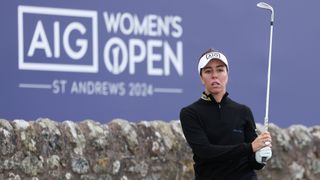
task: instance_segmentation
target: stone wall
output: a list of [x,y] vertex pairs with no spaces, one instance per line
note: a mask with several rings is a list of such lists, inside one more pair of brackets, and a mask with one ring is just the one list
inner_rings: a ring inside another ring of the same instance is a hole
[[[193,179],[193,168],[192,153],[184,138],[179,121],[166,122],[160,121],[145,121],[134,123],[119,119],[114,120],[105,125],[91,120],[87,120],[76,123],[71,121],[57,122],[47,119],[40,119],[33,121],[15,120],[11,121],[0,119],[0,179],[10,179],[15,180],[24,179],[31,180],[44,179],[48,180],[53,179],[66,180],[70,179],[95,180],[127,180],[131,179],[138,180],[188,180]],[[298,179],[316,180],[320,178],[320,126],[308,128],[298,125],[292,126],[287,129],[282,129],[272,124],[269,130],[273,136],[273,157],[265,168],[258,172],[260,180],[269,179],[281,180]]]

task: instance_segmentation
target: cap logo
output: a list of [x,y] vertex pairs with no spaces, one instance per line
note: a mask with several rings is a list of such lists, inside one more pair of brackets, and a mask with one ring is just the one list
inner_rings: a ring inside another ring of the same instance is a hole
[[218,52],[212,52],[207,54],[206,55],[207,60],[208,59],[212,59],[215,58],[220,59],[220,53]]

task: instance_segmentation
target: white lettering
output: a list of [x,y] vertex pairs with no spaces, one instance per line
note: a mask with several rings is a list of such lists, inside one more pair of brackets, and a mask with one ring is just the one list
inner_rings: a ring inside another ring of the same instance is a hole
[[28,56],[33,56],[36,49],[43,49],[45,52],[47,58],[53,57],[52,56],[52,52],[50,48],[46,33],[45,32],[42,22],[42,21],[39,20],[37,23],[35,31],[33,35],[32,41],[31,42],[30,47],[28,51]]
[[141,82],[137,83],[131,82],[127,85],[129,86],[129,90],[128,95],[131,96],[141,96],[143,97],[148,96],[152,96],[153,94],[153,86],[151,84],[143,83],[139,83]]
[[60,56],[60,23],[57,21],[55,21],[54,24],[54,56],[55,58],[59,58]]
[[[132,15],[128,13],[124,13],[121,17],[120,29],[121,31],[124,35],[128,35],[132,34],[132,33],[134,29],[134,21]],[[127,25],[128,27],[125,26]]]
[[119,29],[124,35],[142,35],[155,37],[159,37],[163,35],[168,36],[170,35],[175,38],[178,38],[182,36],[183,30],[181,24],[182,18],[179,16],[166,16],[162,17],[158,15],[152,14],[146,15],[142,18],[140,20],[137,14],[131,14],[127,12],[114,14],[112,13],[105,12],[103,13],[105,25],[107,32],[112,33],[110,32],[117,33]]
[[78,52],[75,51],[70,47],[69,40],[71,32],[75,30],[78,30],[82,35],[86,33],[86,29],[81,23],[77,22],[71,22],[66,28],[63,35],[63,42],[65,49],[66,53],[73,59],[76,60],[80,59],[84,56],[87,51],[88,47],[88,40],[84,39],[77,39],[76,41],[76,45],[81,48],[80,49]]
[[121,39],[117,37],[112,37],[106,44],[104,50],[104,59],[105,65],[108,71],[114,74],[119,74],[124,72],[128,68],[130,74],[136,74],[136,68],[139,64],[146,65],[141,62],[146,62],[147,75],[156,76],[167,76],[171,75],[171,63],[177,72],[179,76],[183,76],[183,44],[180,40],[176,43],[176,47],[173,49],[167,41],[155,40],[156,39],[149,40],[145,42],[140,39],[130,39],[127,46],[125,42]]
[[67,82],[67,80],[54,80],[52,84],[53,92],[54,94],[63,93],[61,94],[65,93],[65,89]]
[[[136,63],[140,63],[145,59],[146,55],[146,47],[143,41],[139,39],[130,39],[129,44],[129,55],[130,59],[129,64],[129,73],[131,74],[135,74],[135,69]],[[137,52],[141,52],[139,54],[135,53]]]
[[[167,40],[166,41],[155,39],[149,39],[145,40],[134,38],[130,38],[127,43],[124,40],[117,37],[111,37],[106,43],[104,49],[104,59],[105,65],[108,71],[114,74],[119,74],[124,72],[128,67],[128,74],[137,74],[136,70],[137,66],[146,65],[147,75],[156,76],[168,76],[172,73],[171,69],[174,68],[179,76],[183,76],[183,43],[180,41],[176,42],[176,47],[172,48]],[[114,14],[113,13],[103,12],[106,29],[109,33],[116,33],[119,31],[126,36],[131,35],[143,35],[155,37],[168,36],[175,38],[180,38],[183,33],[183,29],[181,25],[182,19],[180,16],[166,16],[162,17],[154,14],[149,14],[139,18],[139,16],[135,14],[131,14],[127,12]]]
[[[84,26],[80,23],[76,22],[71,22],[66,28],[63,34],[63,44],[66,52],[69,57],[76,60],[83,58],[83,57],[86,53],[88,48],[88,40],[84,39],[77,39],[76,41],[76,45],[81,48],[80,49],[79,51],[74,51],[71,47],[69,41],[71,32],[75,30],[79,31],[82,35],[86,33],[86,30]],[[50,47],[48,39],[46,34],[41,20],[40,19],[37,23],[35,31],[28,52],[28,56],[31,56],[30,57],[34,55],[36,49],[43,49],[45,52],[47,58],[51,58],[52,56],[52,51]],[[54,56],[55,58],[59,58],[61,53],[60,50],[60,23],[56,21],[53,25],[53,38]]]
[[147,29],[148,23],[147,19],[144,18],[142,22],[140,22],[138,17],[136,16],[134,16],[134,25],[135,23],[134,34],[137,35],[148,35],[146,30],[144,29]]
[[117,33],[118,31],[119,26],[120,22],[120,19],[121,13],[117,13],[116,17],[115,15],[111,13],[110,16],[109,16],[107,12],[104,12],[103,14],[105,22],[105,27],[106,25],[107,32],[112,32]]
[[183,74],[183,50],[182,43],[183,42],[179,41],[176,46],[176,55],[173,51],[168,42],[164,42],[164,74],[167,76],[171,75],[170,74],[170,60],[181,77]]
[[180,23],[181,23],[182,19],[180,16],[175,16],[172,18],[173,22],[172,20],[172,25],[174,30],[172,32],[172,36],[175,38],[179,38],[181,37],[183,33],[183,29]]
[[[125,44],[120,38],[114,37],[107,41],[107,42],[104,48],[104,59],[105,65],[108,70],[114,74],[118,74],[122,73],[125,69],[128,63],[128,54],[127,49]],[[112,57],[110,56],[110,52],[113,45],[116,45],[116,47],[112,49]],[[122,53],[122,60],[120,63],[120,49]],[[113,58],[113,63],[111,62],[111,58]]]
[[147,31],[149,36],[161,36],[161,32],[159,33],[157,33],[157,16],[155,15],[149,15],[148,17],[147,15],[148,21],[148,31]]
[[172,18],[171,16],[168,16],[164,17],[164,19],[160,18],[158,18],[158,34],[161,34],[162,31],[164,33],[164,35],[169,36],[170,28],[170,22]]
[[80,81],[78,82],[73,80],[70,92],[71,94],[75,94],[94,95],[115,95],[122,96],[126,95],[125,83],[123,82],[119,82],[113,83],[105,81]]
[[155,48],[160,48],[162,46],[162,42],[159,40],[148,40],[147,45],[147,55],[148,53],[147,62],[147,71],[149,75],[159,76],[163,75],[163,70],[160,68],[155,68],[153,63],[161,61],[162,56],[160,55],[162,54],[156,54],[154,51]]

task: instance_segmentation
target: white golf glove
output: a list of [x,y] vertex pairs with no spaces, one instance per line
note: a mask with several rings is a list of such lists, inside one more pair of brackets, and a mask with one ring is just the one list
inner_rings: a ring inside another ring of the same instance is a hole
[[272,156],[272,151],[270,147],[265,147],[259,150],[255,153],[255,158],[257,162],[262,164],[266,164],[266,163]]

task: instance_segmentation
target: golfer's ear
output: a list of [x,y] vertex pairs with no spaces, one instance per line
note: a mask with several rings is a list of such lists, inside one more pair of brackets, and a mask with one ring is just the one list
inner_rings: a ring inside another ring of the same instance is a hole
[[202,83],[203,85],[204,83],[204,81],[201,75],[200,74],[200,79]]

